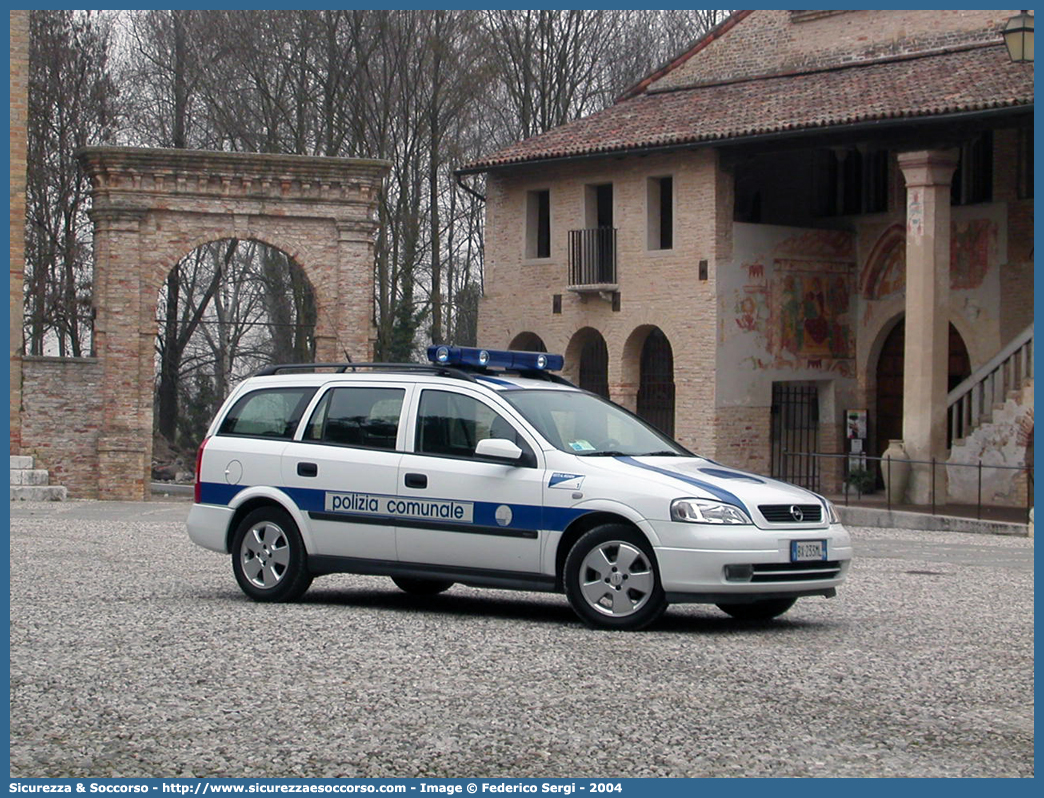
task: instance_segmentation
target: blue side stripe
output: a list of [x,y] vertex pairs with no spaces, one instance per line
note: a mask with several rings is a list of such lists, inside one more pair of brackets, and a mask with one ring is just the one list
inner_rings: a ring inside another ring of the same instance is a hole
[[[496,509],[504,503],[512,509],[512,519],[506,528],[535,530],[562,531],[574,520],[589,511],[569,508],[543,507],[536,505],[524,505],[505,502],[484,502],[461,499],[432,498],[433,501],[469,501],[473,506],[473,525],[478,526],[496,527],[500,526],[496,519]],[[326,512],[325,499],[327,491],[318,489],[281,486],[279,489],[285,492],[302,512]],[[201,486],[201,503],[227,506],[239,492],[248,486],[204,482]],[[393,519],[398,516],[374,516]]]
[[230,485],[223,483],[202,482],[201,486],[200,497],[201,503],[208,504],[227,506],[233,499],[245,486],[235,485]]
[[544,521],[545,525],[544,528],[550,531],[564,531],[575,519],[590,512],[589,510],[560,507],[544,506],[543,511]]
[[750,514],[743,501],[730,492],[712,484],[702,481],[683,473],[661,468],[640,462],[629,456],[619,456],[614,459],[620,462],[673,478],[692,485],[710,493],[718,499],[738,507],[750,516]]

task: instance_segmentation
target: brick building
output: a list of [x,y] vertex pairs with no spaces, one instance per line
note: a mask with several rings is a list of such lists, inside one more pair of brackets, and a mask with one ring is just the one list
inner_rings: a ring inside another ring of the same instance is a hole
[[[570,377],[641,414],[694,450],[726,463],[834,490],[840,485],[842,459],[798,458],[793,452],[848,453],[848,411],[867,411],[862,451],[878,456],[896,438],[913,459],[1023,466],[1032,460],[1033,64],[1010,61],[1000,31],[1016,11],[760,11],[737,11],[678,58],[650,75],[605,110],[490,154],[460,171],[487,174],[486,294],[480,307],[479,340],[488,345],[564,352]],[[915,469],[907,497],[918,504],[971,490],[961,469]],[[989,476],[988,501],[1024,501],[1024,478],[1010,470]]]

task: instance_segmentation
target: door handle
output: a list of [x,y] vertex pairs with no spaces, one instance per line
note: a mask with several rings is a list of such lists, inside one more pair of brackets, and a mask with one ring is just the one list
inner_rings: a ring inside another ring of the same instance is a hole
[[297,465],[297,475],[304,477],[316,477],[318,473],[318,468],[316,463],[300,462]]
[[404,477],[405,487],[423,489],[427,488],[427,478],[426,474],[408,473]]

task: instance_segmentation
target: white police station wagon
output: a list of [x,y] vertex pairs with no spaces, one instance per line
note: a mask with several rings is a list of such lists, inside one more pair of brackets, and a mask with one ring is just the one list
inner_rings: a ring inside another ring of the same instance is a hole
[[726,467],[693,454],[620,407],[576,387],[553,373],[564,365],[561,355],[439,346],[428,349],[430,364],[270,365],[239,385],[221,408],[198,452],[195,500],[187,522],[191,539],[200,546],[231,555],[234,575],[243,591],[257,601],[291,601],[303,595],[316,575],[346,573],[387,575],[403,590],[420,596],[440,593],[454,584],[565,593],[577,614],[591,627],[638,630],[655,620],[671,602],[709,602],[738,619],[768,619],[786,612],[800,596],[832,596],[846,577],[851,557],[851,541],[828,500],[797,487]]

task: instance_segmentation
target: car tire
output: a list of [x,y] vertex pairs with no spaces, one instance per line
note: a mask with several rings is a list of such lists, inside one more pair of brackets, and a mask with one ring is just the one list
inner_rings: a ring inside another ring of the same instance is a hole
[[419,596],[429,596],[438,594],[447,590],[453,586],[454,582],[446,580],[406,577],[392,577],[392,581],[403,591],[409,594]]
[[797,598],[781,598],[761,600],[747,603],[723,604],[717,604],[718,608],[738,620],[753,621],[769,620],[785,613],[795,604]]
[[648,541],[635,528],[620,524],[606,524],[591,529],[578,539],[567,555],[564,571],[564,585],[569,602],[579,617],[591,628],[635,631],[644,628],[661,616],[668,604],[660,582],[657,564]]
[[269,602],[289,602],[300,598],[312,583],[313,575],[308,571],[306,551],[296,523],[285,510],[271,505],[253,510],[241,521],[234,535],[231,549],[234,575],[243,592],[256,601]]

